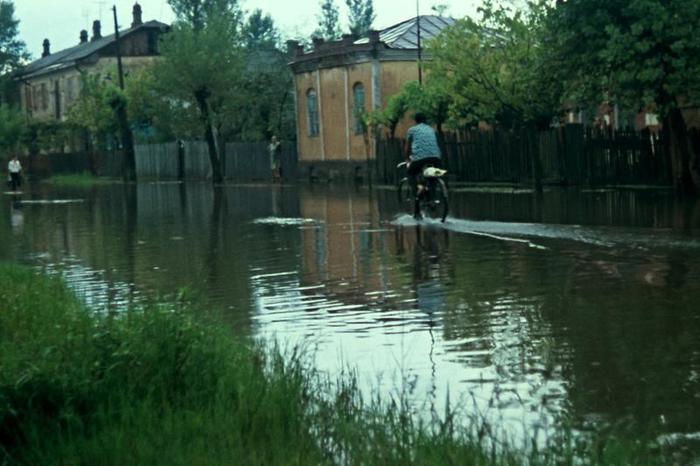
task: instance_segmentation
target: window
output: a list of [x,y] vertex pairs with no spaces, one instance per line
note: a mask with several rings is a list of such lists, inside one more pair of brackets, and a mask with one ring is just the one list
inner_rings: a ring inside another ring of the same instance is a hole
[[362,134],[364,130],[362,119],[363,114],[365,109],[365,96],[364,87],[362,83],[356,83],[353,87],[353,106],[354,124],[354,128],[355,134]]
[[33,91],[31,87],[29,86],[25,86],[24,90],[25,96],[25,103],[27,111],[31,113],[34,109],[33,96]]
[[148,45],[148,49],[147,53],[150,54],[158,54],[158,36],[157,32],[153,31],[149,31],[148,34],[147,39]]
[[49,96],[48,89],[46,83],[42,83],[40,87],[41,103],[41,110],[48,110],[49,104]]
[[307,120],[308,136],[317,136],[319,133],[319,125],[318,102],[316,91],[313,89],[309,89],[306,94],[307,100]]

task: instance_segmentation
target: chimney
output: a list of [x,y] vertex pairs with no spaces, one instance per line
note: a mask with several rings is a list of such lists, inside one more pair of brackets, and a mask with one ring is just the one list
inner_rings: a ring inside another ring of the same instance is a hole
[[92,41],[98,40],[98,39],[102,38],[101,31],[101,24],[99,20],[95,20],[93,23],[93,34],[91,40]]
[[51,52],[50,51],[50,43],[48,39],[44,39],[43,44],[43,49],[42,58],[45,57],[49,56]]
[[342,45],[345,46],[352,46],[356,39],[356,36],[353,34],[343,34],[342,37]]
[[320,37],[313,37],[312,40],[314,48],[314,51],[319,51],[323,45],[324,43],[324,39]]
[[80,31],[80,44],[83,44],[88,42],[88,32],[84,29]]
[[133,20],[131,27],[135,27],[143,24],[142,17],[142,10],[141,6],[137,3],[135,3],[132,10]]
[[296,56],[296,52],[298,47],[299,47],[299,42],[295,40],[287,40],[286,43],[288,56],[292,57]]
[[376,30],[370,30],[369,33],[369,42],[372,44],[376,44],[380,42],[380,32]]

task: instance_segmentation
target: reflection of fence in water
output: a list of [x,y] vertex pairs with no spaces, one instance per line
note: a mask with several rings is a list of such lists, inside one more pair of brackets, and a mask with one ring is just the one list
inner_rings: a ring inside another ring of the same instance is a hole
[[[188,179],[211,179],[212,173],[207,144],[200,141],[184,141],[155,144],[140,144],[135,146],[136,170],[138,178],[167,180]],[[73,153],[41,154],[23,157],[22,162],[27,172],[38,175],[49,175],[61,173],[73,173],[90,172],[98,175],[118,177],[123,173],[123,154],[120,150],[90,153],[84,152]],[[241,181],[269,180],[272,176],[270,155],[267,142],[238,143],[226,143],[222,155],[222,170],[226,179]],[[286,180],[295,179],[297,174],[297,158],[296,145],[292,142],[282,142],[279,156],[282,176]]]
[[[584,184],[598,185],[627,184],[670,185],[672,180],[670,163],[660,134],[644,131],[640,132],[599,130],[578,125],[567,125],[545,131],[526,129],[512,131],[497,129],[488,131],[470,130],[445,134],[442,143],[445,164],[454,180],[469,182],[494,182],[529,183],[534,181],[534,162],[539,161],[543,180],[548,183],[577,185]],[[403,158],[403,140],[382,140],[378,142],[377,158],[374,164],[374,173],[379,182],[395,183],[397,174],[395,167]]]

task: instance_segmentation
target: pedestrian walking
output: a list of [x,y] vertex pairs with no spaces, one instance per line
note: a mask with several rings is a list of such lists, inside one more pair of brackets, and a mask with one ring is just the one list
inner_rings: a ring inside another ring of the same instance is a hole
[[280,155],[281,153],[281,145],[276,136],[273,135],[269,144],[268,147],[272,177],[273,181],[280,181],[281,179]]
[[8,168],[10,187],[12,191],[17,191],[17,190],[21,184],[21,175],[22,167],[16,155],[14,155],[8,164]]

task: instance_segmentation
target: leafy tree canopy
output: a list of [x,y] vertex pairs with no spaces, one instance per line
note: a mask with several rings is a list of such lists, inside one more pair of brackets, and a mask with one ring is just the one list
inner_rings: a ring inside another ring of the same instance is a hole
[[245,46],[249,49],[256,49],[263,48],[270,49],[276,47],[280,40],[280,35],[276,27],[272,18],[269,14],[265,14],[259,9],[255,9],[248,17],[243,28],[243,38]]
[[13,82],[10,74],[21,66],[22,62],[30,58],[29,54],[26,49],[25,43],[17,39],[19,22],[14,16],[14,3],[10,0],[0,0],[0,102],[6,102],[12,100],[17,97],[16,87]]
[[635,109],[654,103],[662,115],[667,113],[670,109],[689,102],[700,103],[700,39],[694,19],[700,18],[700,0],[570,0],[558,3],[549,17],[550,36],[558,40],[553,48],[558,53],[557,60],[562,81],[567,83],[567,99],[585,104],[598,103],[606,97],[620,101]]
[[17,39],[19,20],[14,18],[14,5],[12,1],[6,0],[0,0],[0,76],[14,70],[21,64],[22,60],[29,59],[29,55],[23,42]]
[[102,140],[104,135],[109,134],[114,134],[118,129],[118,123],[114,112],[109,103],[109,88],[116,88],[115,84],[106,80],[100,74],[93,74],[83,73],[81,76],[81,89],[79,97],[71,106],[67,116],[67,121],[72,124],[88,129],[98,140]]
[[322,0],[321,5],[321,13],[318,17],[318,27],[314,34],[315,36],[320,37],[326,40],[336,40],[340,38],[341,33],[340,29],[338,8],[334,1],[335,0]]
[[20,111],[5,104],[0,104],[0,151],[11,151],[16,148],[27,130],[27,124],[26,119]]
[[358,37],[363,37],[367,36],[374,20],[376,16],[373,5],[373,0],[346,0],[346,4],[348,8],[349,12],[348,20],[350,29],[350,33]]
[[520,125],[531,125],[546,126],[559,111],[559,91],[561,86],[551,73],[554,64],[547,59],[547,52],[544,43],[544,22],[548,10],[543,2],[529,2],[526,8],[516,9],[508,2],[485,0],[480,10],[481,17],[478,22],[469,18],[461,19],[438,36],[429,46],[434,59],[426,65],[431,76],[439,77],[441,92],[451,96],[449,116],[456,124],[472,124],[476,121],[486,121],[509,127]]
[[242,14],[238,0],[168,0],[178,22],[190,25],[194,29],[199,31],[211,23],[227,24],[234,28],[239,26]]

